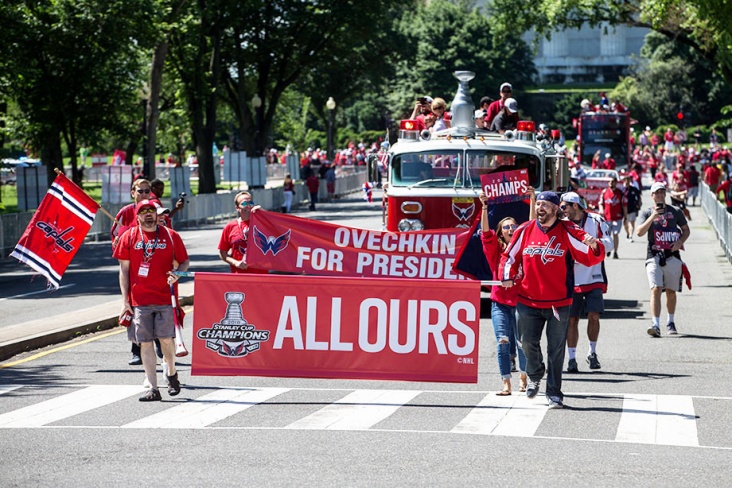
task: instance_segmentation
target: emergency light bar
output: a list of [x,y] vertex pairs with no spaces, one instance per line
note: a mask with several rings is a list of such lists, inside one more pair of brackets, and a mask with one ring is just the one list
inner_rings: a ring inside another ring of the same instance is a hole
[[400,124],[399,135],[399,140],[404,140],[419,141],[419,135],[418,124],[416,120],[410,119],[401,120]]
[[519,121],[517,124],[517,131],[535,132],[535,122],[533,121]]

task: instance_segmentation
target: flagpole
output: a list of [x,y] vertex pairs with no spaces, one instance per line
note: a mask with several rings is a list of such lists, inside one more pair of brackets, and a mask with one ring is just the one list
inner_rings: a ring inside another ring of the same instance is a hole
[[[107,211],[103,206],[99,205],[99,210],[104,214],[107,216],[114,222],[118,225],[121,225],[112,214]],[[57,168],[54,168],[55,173],[58,175],[65,175],[62,171]]]

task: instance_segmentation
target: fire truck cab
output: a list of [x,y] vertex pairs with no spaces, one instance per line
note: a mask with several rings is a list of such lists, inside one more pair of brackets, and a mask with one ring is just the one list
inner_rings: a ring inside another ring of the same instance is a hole
[[[567,189],[569,174],[566,158],[556,153],[552,144],[537,139],[534,121],[520,121],[516,130],[498,134],[476,127],[474,106],[469,94],[468,83],[474,76],[473,72],[461,71],[454,74],[460,80],[458,90],[452,103],[452,128],[432,133],[416,130],[417,124],[411,120],[401,121],[398,141],[390,147],[388,158],[388,184],[384,193],[385,205],[384,226],[387,231],[404,231],[429,229],[470,227],[479,214],[481,206],[478,196],[481,187],[480,174],[498,173],[522,169],[527,169],[529,184],[539,191],[547,189],[558,191]],[[489,211],[490,226],[494,226],[501,219],[510,215],[522,223],[529,217],[527,201],[491,205]]]

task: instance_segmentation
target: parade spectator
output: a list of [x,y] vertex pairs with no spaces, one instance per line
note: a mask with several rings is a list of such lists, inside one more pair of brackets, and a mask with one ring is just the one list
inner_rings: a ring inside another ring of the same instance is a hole
[[[602,193],[599,200],[599,212],[607,221],[613,237],[613,259],[618,259],[619,234],[622,227],[622,223],[627,217],[627,203],[621,190],[617,186],[617,178],[613,176],[608,183],[608,187]],[[608,257],[610,253],[608,250]]]
[[605,154],[605,158],[602,163],[602,168],[609,170],[615,170],[616,166],[616,162],[612,156],[609,152]]
[[601,169],[603,168],[603,164],[601,160],[601,151],[602,150],[598,149],[593,156],[591,162],[591,168],[594,169]]
[[504,104],[507,99],[511,98],[513,92],[512,89],[512,85],[506,82],[501,85],[499,90],[500,98],[491,103],[488,108],[485,122],[485,126],[489,128],[492,126],[493,120],[504,108]]
[[711,134],[710,134],[709,138],[710,148],[713,149],[718,147],[719,142],[719,138],[716,131],[716,128],[712,128]]
[[159,338],[167,368],[168,394],[174,396],[179,395],[181,387],[175,365],[175,347],[173,339],[175,334],[173,313],[177,313],[171,306],[170,288],[178,279],[172,271],[187,271],[189,263],[188,253],[179,235],[173,230],[158,225],[157,206],[150,200],[142,200],[136,204],[136,216],[138,224],[123,233],[113,255],[120,263],[119,283],[123,301],[122,314],[131,313],[132,319],[128,331],[128,338],[131,342],[140,344],[142,362],[150,389],[138,400],[143,401],[161,401],[161,396],[157,386],[156,359],[152,341]]
[[[547,371],[546,395],[549,408],[563,408],[563,394],[561,390],[569,309],[573,294],[573,285],[571,281],[575,260],[590,267],[603,260],[604,246],[595,239],[570,222],[559,219],[559,197],[553,192],[545,191],[537,195],[535,204],[536,218],[523,223],[515,232],[502,257],[502,269],[500,277],[503,288],[518,286],[517,299],[518,326],[527,363],[526,371],[530,381],[527,387],[527,397],[532,398],[538,394],[541,379]],[[543,361],[540,342],[545,325],[547,341],[547,367]],[[516,284],[519,274],[522,279]]]
[[435,121],[433,130],[438,131],[445,130],[451,128],[451,122],[450,115],[447,111],[447,105],[444,99],[438,97],[433,100],[431,107],[433,113],[435,117]]
[[319,180],[317,175],[313,173],[307,179],[305,183],[308,188],[309,193],[310,197],[310,201],[309,210],[314,211],[316,210],[316,206],[318,194],[319,186]]
[[336,175],[335,166],[331,165],[325,175],[326,185],[328,197],[328,201],[331,202],[334,198],[335,193]]
[[732,173],[729,173],[727,179],[718,186],[714,194],[716,199],[719,193],[723,193],[727,212],[732,214]]
[[292,178],[290,173],[286,173],[283,184],[284,208],[284,213],[291,213],[291,209],[292,203],[295,187],[294,182]]
[[644,131],[642,132],[641,133],[638,140],[640,145],[642,149],[645,149],[649,144],[649,139],[650,127],[646,127]]
[[686,201],[688,189],[686,180],[683,174],[679,174],[677,179],[672,181],[671,187],[668,190],[669,197],[672,205],[680,209],[688,221],[692,220],[691,216],[686,206]]
[[668,180],[668,175],[666,171],[666,169],[664,165],[660,165],[654,177],[654,181],[656,182],[660,182],[666,184],[667,184]]
[[234,201],[236,210],[239,218],[226,224],[222,232],[218,247],[220,259],[229,264],[231,273],[242,273],[267,274],[267,270],[260,270],[251,268],[247,265],[246,258],[250,230],[249,223],[251,214],[261,208],[254,204],[252,196],[248,191],[241,191],[235,195]]
[[642,195],[640,190],[633,181],[631,174],[627,174],[623,176],[624,182],[624,196],[627,206],[627,217],[623,222],[624,229],[626,232],[626,239],[632,243],[635,230],[635,224],[638,214],[642,207]]
[[415,120],[417,125],[416,129],[421,131],[425,129],[425,117],[430,114],[432,114],[431,107],[433,101],[432,97],[428,96],[424,96],[417,98],[414,109],[409,119]]
[[[590,369],[594,370],[602,368],[596,352],[600,328],[600,314],[604,312],[604,305],[603,294],[607,292],[607,278],[603,261],[589,267],[575,261],[574,268],[574,294],[569,313],[567,336],[567,351],[569,355],[567,373],[577,373],[576,349],[579,341],[579,322],[582,312],[586,313],[588,318],[587,333],[589,344],[589,350],[586,359]],[[609,233],[609,227],[603,218],[597,214],[586,212],[586,204],[576,192],[568,192],[562,195],[560,207],[566,217],[589,235],[599,240],[604,246],[606,250],[612,249],[612,240]]]
[[133,182],[130,194],[133,202],[121,208],[116,215],[110,230],[110,235],[112,242],[113,249],[116,247],[119,237],[129,228],[137,225],[136,213],[135,209],[137,203],[150,198],[152,190],[150,182],[145,179],[138,179]]
[[712,192],[716,195],[719,184],[721,177],[721,173],[717,165],[712,162],[709,162],[704,170],[704,181],[709,187]]
[[645,265],[651,291],[650,309],[653,323],[646,331],[653,337],[660,337],[661,294],[665,291],[666,295],[666,306],[668,314],[667,330],[668,334],[675,335],[677,331],[674,316],[677,304],[676,289],[680,290],[682,271],[682,263],[680,251],[690,234],[690,229],[682,212],[670,205],[665,205],[666,188],[662,183],[656,182],[650,187],[654,206],[648,208],[642,212],[639,218],[641,222],[637,229],[639,238],[648,233],[648,244]]
[[665,150],[668,154],[669,153],[673,152],[675,148],[674,139],[674,133],[670,127],[669,127],[665,133],[664,132]]
[[516,100],[512,98],[509,98],[505,100],[503,108],[494,118],[489,129],[492,132],[497,132],[501,134],[508,130],[515,130],[518,122],[518,104]]
[[657,150],[661,140],[659,135],[655,133],[652,133],[651,138],[651,146],[653,151]]
[[[516,298],[518,287],[506,288],[494,285],[491,289],[491,319],[496,337],[498,366],[503,382],[503,389],[496,394],[502,396],[510,396],[512,391],[511,382],[511,343],[518,341],[518,332],[516,318]],[[495,231],[489,229],[487,197],[482,190],[478,196],[482,203],[481,228],[484,229],[481,235],[483,250],[493,276],[499,276],[501,256],[517,227],[516,221],[511,217],[503,218],[498,224]],[[520,373],[520,391],[525,392],[527,386],[526,359],[521,346],[517,345]]]

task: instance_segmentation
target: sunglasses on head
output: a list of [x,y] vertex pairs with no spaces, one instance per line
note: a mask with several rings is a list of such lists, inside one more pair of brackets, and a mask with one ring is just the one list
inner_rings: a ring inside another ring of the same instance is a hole
[[152,207],[145,207],[138,211],[138,214],[155,213],[156,211],[156,209]]
[[149,189],[136,189],[137,193],[144,194],[148,194],[152,191]]

